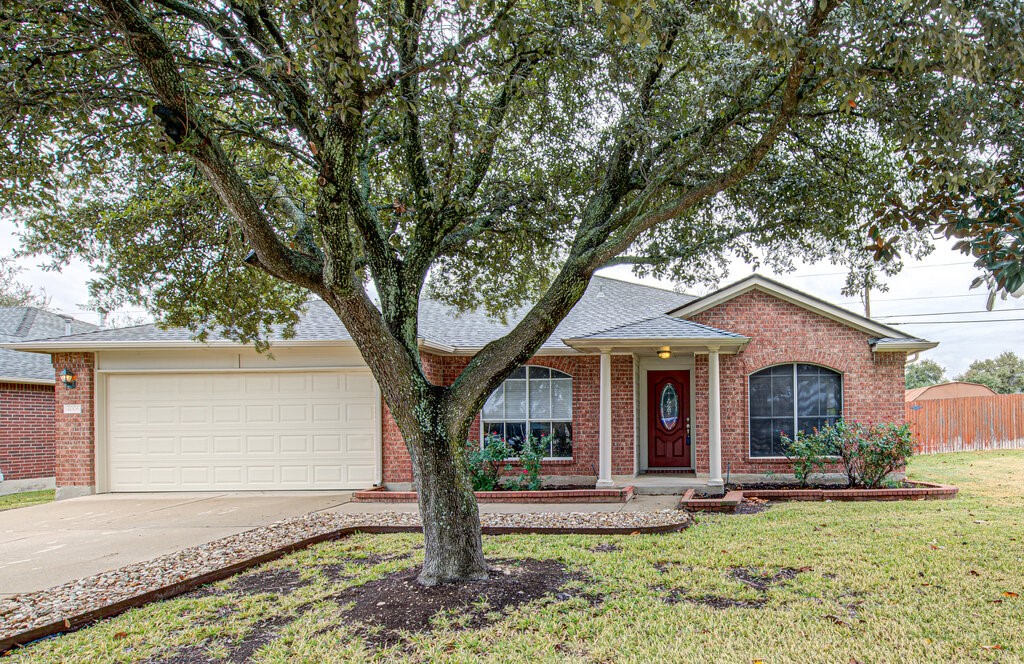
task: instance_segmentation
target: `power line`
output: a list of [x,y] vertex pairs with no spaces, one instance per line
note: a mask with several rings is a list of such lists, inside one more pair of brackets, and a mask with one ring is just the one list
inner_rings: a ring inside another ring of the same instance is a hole
[[1024,321],[1024,318],[1010,318],[1006,319],[995,319],[971,321],[959,320],[931,321],[888,321],[884,323],[887,325],[923,325],[946,324],[972,324],[977,325],[982,324],[1008,322]]
[[1008,309],[991,311],[987,310],[957,311],[938,312],[918,313],[893,314],[889,315],[877,315],[873,318],[888,318],[911,317],[936,316],[947,315],[961,315],[987,313],[1000,313],[1014,311],[1024,311],[1024,309],[1012,308],[1014,309]]
[[[934,296],[923,296],[899,298],[881,298],[871,300],[874,302],[888,302],[903,301],[922,300],[937,299],[960,298],[969,297],[978,298],[982,298],[986,297],[986,293],[975,293],[971,294],[952,295]],[[851,298],[840,300],[839,303],[858,303],[862,302],[862,298]]]

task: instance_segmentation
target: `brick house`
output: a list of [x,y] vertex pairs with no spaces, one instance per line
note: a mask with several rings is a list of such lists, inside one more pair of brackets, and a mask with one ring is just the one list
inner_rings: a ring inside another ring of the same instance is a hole
[[[0,348],[0,475],[0,494],[54,486],[54,372],[49,356]],[[0,342],[17,342],[55,337],[94,330],[96,326],[33,307],[0,307]]]
[[[535,355],[492,394],[470,429],[474,441],[492,433],[518,446],[530,434],[547,446],[543,472],[556,483],[635,484],[669,482],[722,486],[724,471],[737,481],[767,472],[786,474],[791,469],[780,448],[780,435],[845,418],[870,423],[903,421],[904,365],[908,356],[936,346],[759,275],[753,275],[701,298],[596,276],[582,299]],[[17,345],[19,349],[53,353],[53,368],[74,373],[76,388],[57,387],[56,468],[59,497],[109,491],[353,489],[382,484],[403,489],[412,481],[411,464],[401,437],[362,358],[336,316],[320,301],[311,301],[291,339],[273,338],[271,357],[224,339],[195,343],[187,331],[146,326],[94,332]],[[420,346],[424,370],[435,384],[451,384],[478,348],[506,333],[524,312],[510,312],[507,325],[475,311],[460,314],[433,300],[423,299],[420,314]]]

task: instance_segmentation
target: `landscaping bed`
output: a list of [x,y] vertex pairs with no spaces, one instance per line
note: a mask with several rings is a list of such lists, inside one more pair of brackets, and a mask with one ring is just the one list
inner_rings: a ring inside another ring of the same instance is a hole
[[[176,596],[318,543],[342,538],[357,532],[370,533],[420,532],[421,527],[418,513],[382,512],[367,514],[315,513],[285,520],[141,563],[102,573],[42,591],[11,596],[0,600],[0,654],[16,645],[77,628],[151,602]],[[692,520],[687,514],[678,510],[662,510],[657,512],[481,514],[484,534],[499,535],[532,533],[549,534],[629,534],[674,532],[686,528]]]
[[745,499],[752,499],[775,501],[876,501],[953,499],[959,491],[957,486],[924,482],[903,481],[899,487],[893,488],[888,487],[875,489],[851,488],[838,486],[778,488],[731,489],[724,496],[716,497],[697,493],[694,489],[688,490],[681,499],[679,508],[692,511],[734,512]]
[[[626,502],[632,498],[634,491],[632,485],[628,487],[604,489],[569,487],[546,488],[538,490],[510,490],[480,491],[474,492],[478,502],[483,503],[601,503]],[[382,487],[354,492],[353,502],[371,502],[404,503],[417,502],[417,494],[413,491],[392,491]]]

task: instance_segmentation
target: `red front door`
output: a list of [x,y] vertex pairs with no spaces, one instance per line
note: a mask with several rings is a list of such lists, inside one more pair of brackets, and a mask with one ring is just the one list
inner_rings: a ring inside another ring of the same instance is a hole
[[691,468],[691,444],[689,432],[689,371],[682,370],[648,371],[647,395],[648,403],[648,467]]

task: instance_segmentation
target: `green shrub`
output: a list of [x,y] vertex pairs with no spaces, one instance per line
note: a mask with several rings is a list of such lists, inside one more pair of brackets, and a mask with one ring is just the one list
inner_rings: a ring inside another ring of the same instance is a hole
[[791,439],[782,432],[781,437],[784,453],[789,460],[793,462],[793,472],[801,487],[806,487],[812,474],[817,470],[822,470],[833,452],[830,437],[815,429],[811,435],[799,431],[795,439]]
[[791,442],[793,446],[790,458],[794,460],[794,473],[803,485],[807,479],[801,479],[801,473],[806,477],[816,467],[820,469],[829,461],[829,457],[837,457],[844,469],[849,487],[880,488],[890,474],[904,467],[908,458],[913,455],[915,446],[908,425],[883,424],[867,426],[854,422],[839,421],[835,424],[826,426],[808,435],[798,434],[795,442],[783,437],[783,442]]
[[486,435],[482,446],[476,441],[468,441],[468,463],[471,480],[474,491],[490,491],[500,489],[500,481],[502,469],[509,467],[505,460],[514,453],[504,440],[497,436],[491,435]]
[[541,465],[546,451],[550,445],[551,436],[543,436],[539,441],[530,435],[523,444],[518,456],[521,472],[506,479],[506,483],[509,489],[516,490],[538,490],[542,488]]

